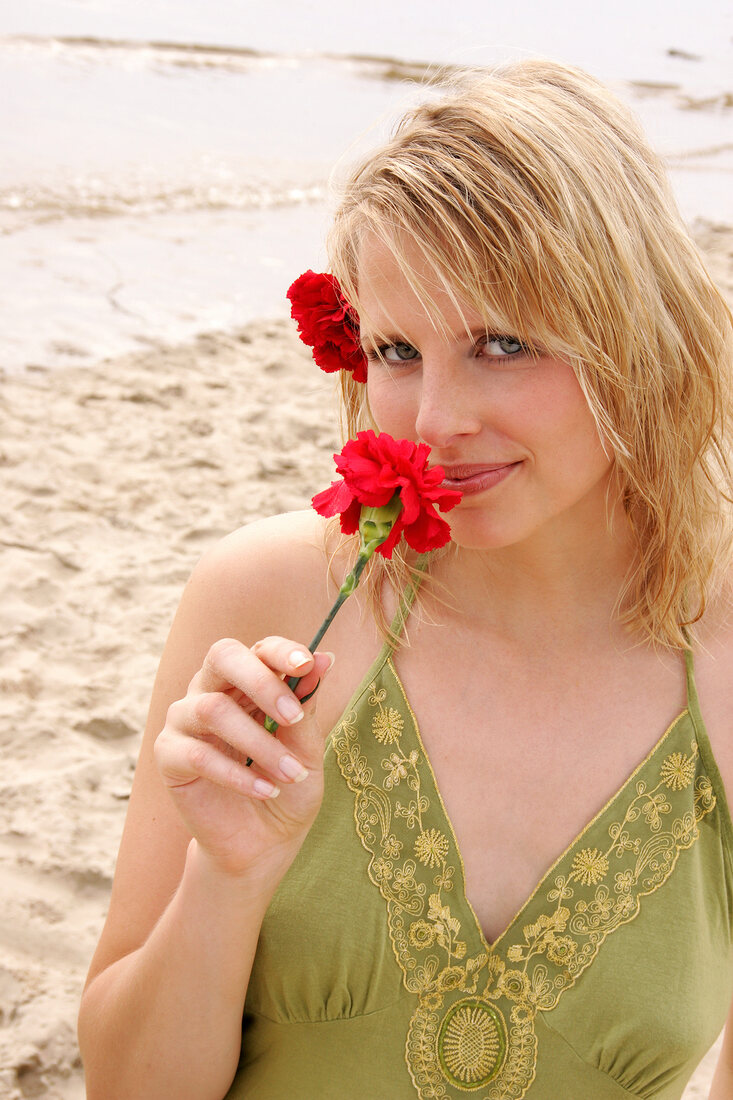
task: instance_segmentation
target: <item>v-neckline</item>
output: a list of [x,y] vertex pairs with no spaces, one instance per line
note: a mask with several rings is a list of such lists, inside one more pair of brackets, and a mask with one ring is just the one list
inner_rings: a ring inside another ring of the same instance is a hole
[[565,848],[553,861],[503,930],[494,940],[489,940],[467,894],[465,866],[461,848],[452,820],[444,802],[430,758],[422,738],[420,727],[393,659],[393,648],[387,643],[362,682],[350,705],[362,694],[363,689],[381,673],[384,668],[388,668],[398,688],[410,717],[416,745],[421,755],[445,823],[446,829],[452,839],[461,874],[461,902],[471,917],[482,949],[492,955],[500,951],[502,942],[519,923],[535,898],[542,890],[558,866],[581,842],[585,836],[606,813],[621,799],[641,770],[658,754],[680,722],[691,715],[689,683],[689,675],[687,681],[687,704],[619,787]]
[[[416,997],[405,1045],[408,1070],[421,1097],[421,1083],[443,1085],[447,1081],[464,1092],[468,1069],[455,1044],[470,1024],[473,1050],[477,1034],[493,1039],[489,1052],[499,1075],[492,1086],[499,1096],[512,1084],[512,1095],[523,1096],[534,1080],[538,1051],[537,1014],[551,1011],[594,961],[607,938],[642,914],[641,901],[666,884],[682,853],[704,838],[719,867],[718,830],[729,862],[733,830],[712,751],[699,710],[690,654],[686,654],[688,703],[600,809],[547,868],[502,932],[490,943],[468,898],[462,853],[414,713],[393,658],[394,647],[387,643],[373,660],[332,732],[331,747],[337,768],[352,794],[355,834],[368,856],[366,874],[386,905],[386,927],[406,992]],[[682,891],[694,889],[696,868],[689,864]],[[656,937],[655,925],[653,921],[644,934]],[[668,904],[679,905],[680,895],[672,895]],[[698,827],[712,813],[709,829]]]

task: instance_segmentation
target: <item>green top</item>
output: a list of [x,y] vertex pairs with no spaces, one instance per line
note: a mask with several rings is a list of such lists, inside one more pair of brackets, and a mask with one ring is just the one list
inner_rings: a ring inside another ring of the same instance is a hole
[[699,710],[690,655],[687,660],[688,706],[614,796],[552,866],[502,936],[489,946],[465,895],[462,858],[389,647],[385,646],[334,729],[326,753],[326,791],[321,812],[266,914],[246,1000],[241,1061],[227,1100],[433,1100],[473,1095],[479,1100],[619,1100],[623,1095],[678,1100],[693,1070],[722,1028],[733,993],[733,828],[721,781]]

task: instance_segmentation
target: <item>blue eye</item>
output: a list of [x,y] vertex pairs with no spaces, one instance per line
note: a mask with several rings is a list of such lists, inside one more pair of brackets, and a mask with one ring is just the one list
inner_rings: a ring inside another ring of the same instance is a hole
[[407,343],[399,342],[394,344],[381,346],[378,350],[380,357],[387,362],[403,362],[413,360],[420,357],[417,349]]
[[512,356],[517,354],[526,350],[525,346],[519,341],[512,337],[496,336],[490,336],[487,340],[485,346],[488,353],[493,356],[498,357]]

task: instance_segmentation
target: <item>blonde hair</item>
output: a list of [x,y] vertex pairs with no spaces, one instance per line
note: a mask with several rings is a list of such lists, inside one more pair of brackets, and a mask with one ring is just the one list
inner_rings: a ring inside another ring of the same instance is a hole
[[[733,361],[733,319],[678,215],[662,163],[649,147],[633,116],[601,84],[578,70],[540,59],[510,64],[487,76],[466,76],[405,116],[391,141],[359,167],[346,187],[330,238],[331,265],[349,300],[359,312],[359,253],[366,235],[387,243],[428,309],[433,307],[429,289],[406,260],[406,241],[441,279],[444,288],[506,334],[570,361],[617,468],[626,512],[638,549],[618,604],[622,622],[665,646],[687,646],[686,628],[702,617],[712,586],[727,569],[731,543],[731,480],[726,437],[730,395],[728,375]],[[344,374],[342,392],[347,435],[373,425],[364,387]],[[408,561],[386,569],[398,589],[404,583]],[[371,578],[376,594],[384,577]]]

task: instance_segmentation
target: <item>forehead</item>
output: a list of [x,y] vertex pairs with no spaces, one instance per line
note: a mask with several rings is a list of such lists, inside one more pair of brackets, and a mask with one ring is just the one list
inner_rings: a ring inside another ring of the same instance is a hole
[[415,242],[402,239],[394,246],[370,234],[360,245],[357,273],[358,310],[362,335],[396,333],[408,330],[414,325],[427,323],[434,329],[452,332],[471,330],[488,323],[488,319],[468,303],[451,287],[443,273],[424,254]]

